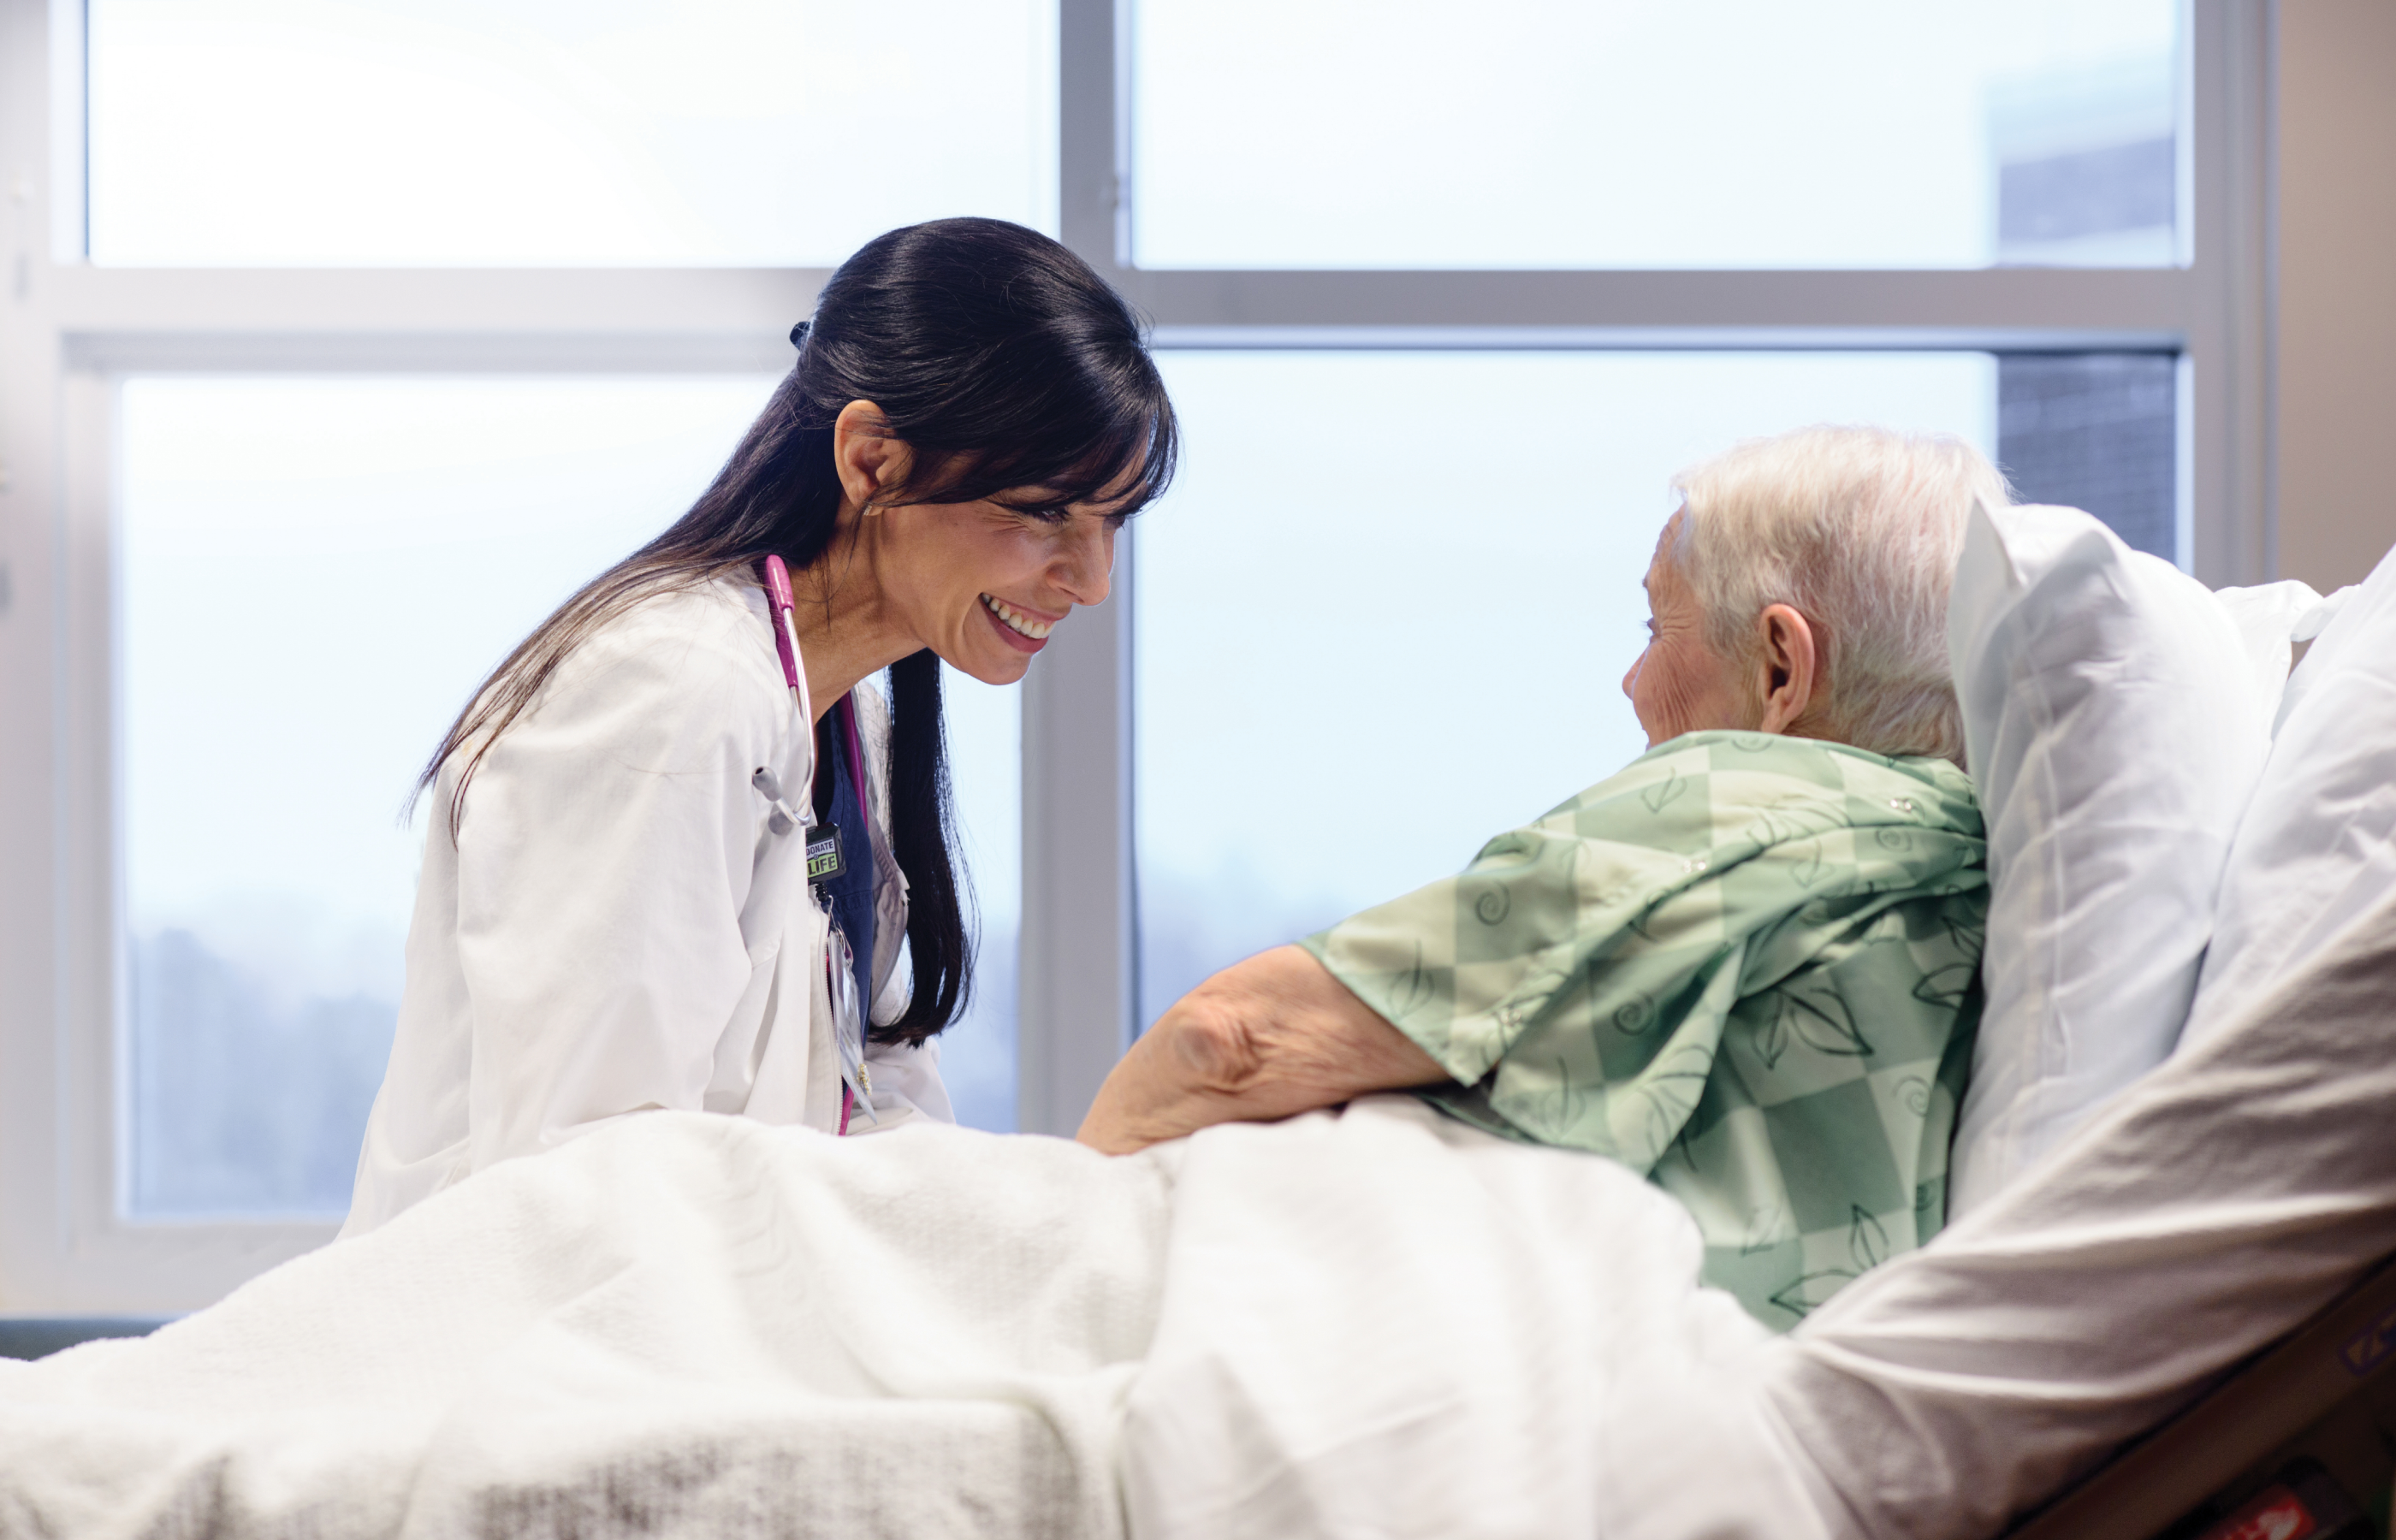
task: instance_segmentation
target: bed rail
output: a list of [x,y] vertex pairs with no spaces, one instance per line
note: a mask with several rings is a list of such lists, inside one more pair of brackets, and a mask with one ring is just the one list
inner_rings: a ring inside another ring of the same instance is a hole
[[2396,1384],[2396,1258],[2392,1258],[2310,1322],[2251,1360],[2161,1429],[2127,1448],[2074,1489],[2009,1533],[2009,1540],[2153,1540],[2217,1498],[2233,1504],[2269,1480],[2288,1445],[2347,1403]]

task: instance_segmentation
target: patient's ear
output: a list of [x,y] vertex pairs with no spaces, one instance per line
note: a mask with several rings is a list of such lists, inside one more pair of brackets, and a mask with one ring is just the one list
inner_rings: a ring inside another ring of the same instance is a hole
[[1789,733],[1809,712],[1818,678],[1819,657],[1814,629],[1803,614],[1789,604],[1777,604],[1767,606],[1758,617],[1757,681],[1762,706],[1761,731],[1777,734]]

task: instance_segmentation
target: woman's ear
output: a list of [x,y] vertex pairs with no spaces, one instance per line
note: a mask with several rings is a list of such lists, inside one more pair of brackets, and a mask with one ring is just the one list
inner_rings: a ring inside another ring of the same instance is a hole
[[912,450],[906,443],[892,434],[886,418],[872,403],[856,399],[844,407],[834,421],[833,458],[844,493],[844,512],[876,513],[886,498],[903,488],[912,467]]
[[1809,712],[1818,677],[1819,657],[1814,630],[1803,614],[1789,604],[1777,604],[1767,606],[1758,617],[1759,667],[1763,713],[1760,729],[1774,734],[1786,733]]

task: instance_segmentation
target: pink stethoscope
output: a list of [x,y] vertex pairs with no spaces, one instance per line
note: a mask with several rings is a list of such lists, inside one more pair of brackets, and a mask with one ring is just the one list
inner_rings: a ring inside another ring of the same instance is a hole
[[[853,951],[836,923],[829,927],[825,961],[843,1089],[839,1133],[845,1135],[853,1111],[861,1113],[869,1123],[879,1122],[872,1105],[871,1072],[864,1056],[864,1012],[858,998]],[[807,783],[813,785],[815,718],[809,691],[800,664],[793,614],[794,598],[786,564],[779,555],[765,555],[758,563],[781,668],[808,737]],[[783,798],[779,780],[768,768],[760,767],[751,783],[770,803],[768,826],[777,836],[803,829],[809,879],[832,873],[841,859],[836,833],[817,842],[812,796],[803,795],[795,811]],[[840,714],[851,783],[863,808],[866,786],[853,710]]]

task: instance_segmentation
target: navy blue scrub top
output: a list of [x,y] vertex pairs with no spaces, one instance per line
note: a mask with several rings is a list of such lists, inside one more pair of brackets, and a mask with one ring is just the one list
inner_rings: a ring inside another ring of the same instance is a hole
[[860,1014],[870,1027],[872,962],[875,936],[875,876],[871,836],[859,788],[853,783],[848,747],[857,740],[853,697],[845,696],[825,716],[818,733],[819,763],[829,767],[830,796],[821,795],[823,777],[819,776],[817,808],[819,817],[839,827],[844,868],[838,876],[814,883],[818,895],[830,898],[832,916],[852,948]]

